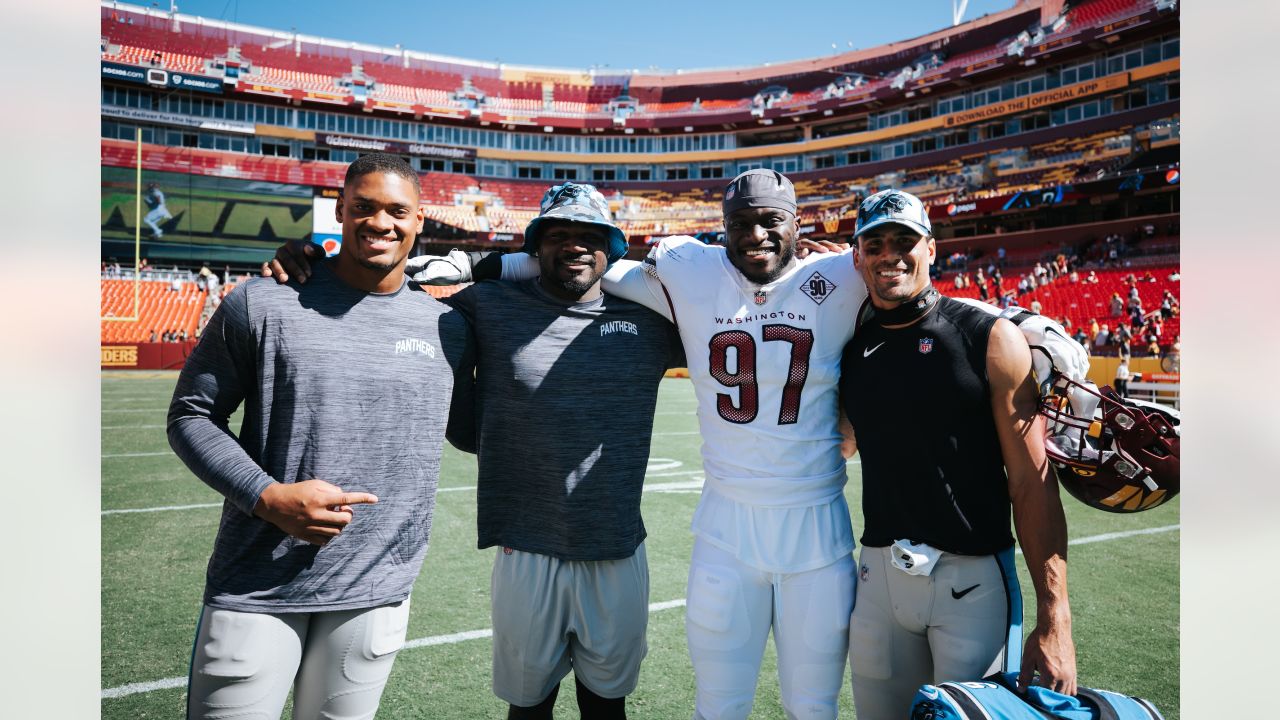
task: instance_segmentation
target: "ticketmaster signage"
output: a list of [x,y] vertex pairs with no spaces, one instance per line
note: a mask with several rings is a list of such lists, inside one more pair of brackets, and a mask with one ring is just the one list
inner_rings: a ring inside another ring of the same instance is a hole
[[142,84],[222,94],[222,79],[171,71],[161,68],[149,68],[109,62],[102,62],[102,76]]
[[452,159],[471,159],[475,157],[474,149],[453,147],[416,143],[406,143],[369,138],[323,133],[317,135],[317,143],[330,147],[363,151],[401,153],[422,156]]
[[188,116],[131,108],[112,106],[101,106],[102,117],[110,117],[134,121],[194,128],[205,130],[253,134],[256,127],[250,123]]

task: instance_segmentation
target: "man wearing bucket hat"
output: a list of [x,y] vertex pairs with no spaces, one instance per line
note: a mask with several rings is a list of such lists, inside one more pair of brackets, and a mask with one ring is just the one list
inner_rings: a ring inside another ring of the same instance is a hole
[[[905,717],[921,684],[978,680],[994,672],[1021,671],[1024,688],[1038,672],[1040,685],[1069,695],[1075,693],[1075,661],[1066,578],[1066,523],[1055,480],[1046,463],[1043,424],[1038,421],[1038,394],[1027,341],[1011,321],[937,293],[928,276],[937,252],[926,210],[916,196],[889,189],[867,198],[860,208],[855,231],[855,263],[869,291],[871,307],[844,352],[840,384],[843,408],[852,422],[862,460],[864,530],[859,565],[859,589],[849,628],[853,694],[858,717]],[[1021,653],[1022,609],[1009,524],[1010,508],[1035,590],[1038,620]]]
[[[493,689],[510,706],[508,718],[550,718],[562,678],[572,669],[583,718],[625,718],[625,696],[634,690],[646,648],[649,586],[640,503],[659,383],[667,367],[683,365],[679,341],[667,320],[639,304],[600,293],[600,275],[627,250],[625,235],[612,223],[606,201],[591,185],[567,183],[550,188],[525,233],[525,250],[539,261],[539,278],[516,283],[480,282],[446,300],[471,321],[477,346],[476,389],[478,420],[471,438],[458,438],[456,444],[474,443],[478,456],[477,510],[478,548],[497,547],[492,577]],[[610,393],[607,420],[596,412],[604,390],[615,386],[625,372],[627,392]],[[511,452],[514,437],[532,452]]]

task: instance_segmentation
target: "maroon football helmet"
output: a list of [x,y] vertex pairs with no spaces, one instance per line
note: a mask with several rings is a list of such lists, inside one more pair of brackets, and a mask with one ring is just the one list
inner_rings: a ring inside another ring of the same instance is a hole
[[1074,497],[1089,506],[1109,512],[1124,513],[1138,512],[1159,506],[1179,493],[1180,415],[1177,410],[1155,403],[1123,398],[1109,386],[1098,387],[1088,382],[1080,383],[1054,372],[1052,388],[1042,399],[1040,412],[1046,416],[1046,452],[1060,484]]

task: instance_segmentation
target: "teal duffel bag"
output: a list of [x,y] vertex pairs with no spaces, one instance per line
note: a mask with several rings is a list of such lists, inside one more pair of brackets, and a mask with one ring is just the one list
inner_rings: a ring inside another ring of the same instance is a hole
[[1020,692],[1016,686],[1017,672],[993,675],[979,682],[950,682],[922,686],[914,698],[910,716],[913,720],[1164,720],[1158,710],[1146,699],[1079,686],[1076,696],[1068,696],[1034,685]]

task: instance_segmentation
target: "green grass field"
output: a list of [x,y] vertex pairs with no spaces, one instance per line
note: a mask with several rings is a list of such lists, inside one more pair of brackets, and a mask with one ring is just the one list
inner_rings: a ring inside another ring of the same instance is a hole
[[[184,712],[186,675],[203,584],[204,568],[217,526],[221,498],[188,472],[168,448],[163,424],[176,373],[104,373],[102,381],[101,657],[102,718],[177,718]],[[1069,578],[1081,683],[1147,697],[1171,720],[1179,718],[1179,500],[1138,515],[1116,515],[1090,510],[1064,494],[1072,542]],[[489,573],[493,550],[475,550],[475,458],[447,447],[429,553],[414,593],[409,646],[399,655],[378,716],[384,718],[504,718],[506,706],[489,691],[490,639],[459,634],[489,629]],[[694,682],[684,640],[683,598],[692,536],[688,528],[701,479],[693,389],[687,380],[663,381],[643,505],[651,579],[650,647],[637,691],[627,701],[631,718],[688,718],[692,714]],[[758,686],[753,718],[783,718],[771,647]],[[570,678],[557,705],[557,717],[578,717]],[[860,469],[854,458],[847,493],[857,523]],[[841,698],[841,716],[854,717],[847,678]],[[1034,611],[1026,569],[1019,566],[1027,611]]]

